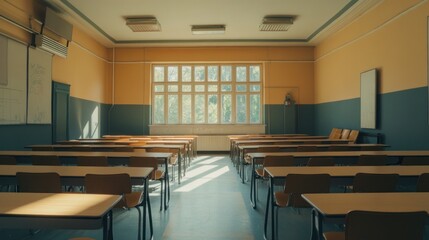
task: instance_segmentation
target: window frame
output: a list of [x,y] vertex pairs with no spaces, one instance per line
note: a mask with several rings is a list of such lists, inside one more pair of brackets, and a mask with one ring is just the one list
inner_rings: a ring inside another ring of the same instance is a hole
[[[264,71],[263,64],[259,62],[243,63],[153,63],[151,69],[151,118],[152,125],[185,125],[206,124],[210,125],[223,124],[231,125],[236,124],[240,125],[259,124],[263,124],[263,97]],[[178,98],[177,102],[178,122],[168,122],[168,115],[169,111],[168,106],[168,98],[169,94],[177,94]],[[237,114],[236,101],[238,95],[245,95],[246,101],[246,118],[245,122],[237,123]],[[204,94],[204,122],[196,122],[196,115],[195,110],[196,96]],[[222,99],[224,95],[231,95],[231,122],[224,122],[223,116]],[[250,111],[251,95],[259,95],[259,112],[258,116],[259,122],[252,122],[250,118],[252,115]],[[164,95],[163,122],[155,122],[155,114],[156,110],[155,101],[156,96]],[[191,109],[190,122],[185,122],[182,115],[183,105],[183,95],[191,95]],[[216,122],[209,122],[209,97],[213,95],[217,95],[217,118]],[[231,81],[221,81],[222,74],[221,70],[223,66],[231,66]],[[204,66],[204,81],[195,81],[195,68]],[[237,82],[237,67],[245,67],[246,81]],[[259,67],[259,81],[251,81],[251,67]],[[169,81],[169,67],[177,67],[177,81]],[[209,81],[209,67],[216,67],[217,71],[217,81]],[[182,82],[184,67],[190,67],[191,77],[190,81]],[[155,73],[155,69],[159,69],[163,66],[163,81],[156,81],[155,77],[160,75]],[[168,86],[177,85],[178,92],[168,92]],[[231,91],[227,92],[222,92],[222,85],[231,85]],[[211,92],[208,90],[210,85],[217,85],[217,92]],[[245,85],[246,91],[241,92],[237,92],[238,85]],[[191,92],[186,92],[182,91],[185,85],[191,85]],[[197,92],[196,88],[197,84],[205,87],[203,92]],[[251,91],[251,85],[259,85],[259,91]],[[155,91],[157,86],[164,86],[164,92],[159,92]]]

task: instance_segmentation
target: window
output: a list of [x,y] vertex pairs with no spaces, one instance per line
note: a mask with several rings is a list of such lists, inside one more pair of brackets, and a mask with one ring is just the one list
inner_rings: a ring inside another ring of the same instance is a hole
[[169,65],[153,65],[152,70],[152,118],[153,124],[258,124],[262,123],[261,117],[262,71],[260,64],[173,64]]

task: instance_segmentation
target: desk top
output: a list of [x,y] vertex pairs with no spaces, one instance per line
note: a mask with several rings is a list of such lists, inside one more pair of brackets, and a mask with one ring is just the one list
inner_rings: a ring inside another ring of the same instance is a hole
[[0,169],[0,176],[16,176],[16,172],[26,172],[39,173],[54,172],[58,173],[62,177],[74,177],[78,178],[85,177],[86,174],[119,174],[124,173],[128,174],[132,178],[147,178],[150,173],[152,172],[153,168],[147,167],[124,167],[118,166],[112,167],[80,166],[50,166],[28,165],[2,165]]
[[328,174],[332,177],[352,177],[359,173],[366,173],[389,174],[398,174],[401,176],[418,176],[424,173],[429,173],[429,166],[410,166],[392,165],[387,166],[335,166],[313,167],[266,167],[265,169],[270,177],[279,178],[285,177],[289,174]]
[[311,205],[318,210],[321,214],[329,216],[342,216],[353,210],[377,211],[390,212],[400,212],[423,211],[429,212],[429,193],[413,192],[397,192],[393,193],[339,193],[317,194],[302,194],[303,198]]
[[409,150],[405,151],[333,151],[311,152],[282,152],[260,153],[248,153],[247,155],[253,158],[264,158],[268,155],[275,156],[283,156],[304,157],[357,157],[361,155],[386,155],[390,157],[394,157],[417,156],[429,156],[429,151],[425,150],[421,151],[417,150]]
[[39,216],[53,217],[76,218],[98,218],[103,216],[121,200],[121,196],[117,195],[68,193],[31,193],[9,192],[0,192],[0,216]]
[[62,157],[67,157],[90,156],[104,156],[112,158],[119,158],[140,157],[153,157],[165,159],[171,157],[173,153],[168,153],[146,152],[95,152],[89,151],[91,152],[77,151],[0,151],[0,156],[41,156],[52,155]]
[[335,143],[339,143],[339,144],[343,143],[345,144],[350,142],[352,140],[344,139],[304,139],[294,138],[290,138],[288,139],[270,139],[252,140],[246,139],[248,140],[237,140],[236,139],[235,144],[244,144],[261,143],[259,144],[268,143],[279,143],[277,144],[286,143],[309,143],[316,142],[320,144],[331,143],[331,144]]
[[73,150],[73,148],[81,148],[102,149],[121,149],[128,148],[137,149],[158,148],[182,148],[185,146],[181,145],[177,145],[167,144],[169,145],[161,144],[140,144],[136,143],[136,144],[127,145],[109,144],[68,144],[64,145],[60,144],[48,145],[34,145],[26,146],[34,149],[46,147],[50,147],[60,149],[68,149]]
[[242,144],[237,148],[242,149],[251,149],[263,147],[264,148],[276,148],[274,147],[283,148],[296,148],[299,146],[314,146],[318,148],[327,148],[332,146],[349,147],[353,148],[370,147],[388,147],[388,145],[382,144],[303,144],[281,144],[261,145],[254,145],[256,144],[248,145]]

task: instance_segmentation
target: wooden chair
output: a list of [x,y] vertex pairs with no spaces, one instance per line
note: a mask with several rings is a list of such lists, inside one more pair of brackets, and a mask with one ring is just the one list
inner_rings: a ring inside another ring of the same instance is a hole
[[264,167],[274,167],[291,166],[295,166],[295,161],[293,157],[294,156],[277,156],[267,155],[264,159],[261,167],[255,169],[255,172],[253,176],[255,177],[254,186],[251,186],[251,193],[250,191],[251,198],[253,198],[255,202],[256,202],[258,195],[258,186],[256,186],[257,180],[263,180],[268,178],[268,174],[267,173],[264,169],[266,168]]
[[397,181],[398,183],[399,175],[397,174],[383,174],[361,173],[357,173],[353,181],[353,192],[369,193],[372,192],[395,192]]
[[350,143],[356,143],[359,133],[359,131],[357,130],[351,130],[349,136],[348,135],[348,140],[350,140],[349,144]]
[[[119,208],[136,208],[138,212],[138,239],[141,239],[142,216],[140,207],[142,206],[144,196],[143,192],[132,192],[131,177],[127,174],[87,174],[85,177],[85,189],[87,193],[104,194],[123,195],[122,201],[121,201],[114,207]],[[148,205],[150,224],[150,230],[152,236],[153,234],[153,230],[151,213],[151,209],[150,205]],[[147,192],[147,189],[143,190]],[[148,204],[151,202],[147,202]]]
[[350,151],[353,149],[345,144],[341,144],[343,145],[336,145],[330,146],[328,147],[328,151]]
[[60,177],[58,173],[54,172],[44,173],[35,173],[21,172],[17,172],[16,174],[18,190],[21,192],[25,192],[48,193],[58,193],[62,192],[61,185]]
[[[158,169],[159,160],[153,157],[131,157],[129,160],[128,166],[133,167],[151,167],[154,169],[151,174],[150,177],[151,180],[158,181],[161,183],[161,188],[160,211],[162,210],[163,198],[163,197],[167,197],[166,192],[167,194],[167,186],[164,186],[165,177],[165,172],[161,170]],[[170,197],[168,194],[168,199],[169,201]],[[162,165],[165,162],[161,162]],[[169,184],[168,181],[167,184]]]
[[325,240],[402,240],[407,239],[420,240],[424,240],[424,232],[427,213],[423,211],[419,212],[380,212],[358,211],[351,211],[346,215],[345,226],[345,232],[328,232],[324,233]]
[[12,156],[0,156],[0,165],[16,165],[17,161],[16,163],[16,158]]
[[169,165],[171,165],[172,173],[172,179],[174,182],[175,170],[176,165],[177,167],[178,161],[178,154],[180,154],[178,150],[176,149],[162,148],[158,148],[154,147],[156,148],[149,148],[145,150],[148,152],[162,152],[171,153],[173,154],[168,161]]
[[335,164],[334,159],[330,157],[312,157],[311,159],[310,157],[307,163],[307,166],[334,166]]
[[299,208],[303,208],[312,207],[301,196],[301,194],[310,193],[328,193],[330,188],[330,174],[290,174],[287,175],[283,191],[275,192],[274,195],[274,199],[275,203],[274,206],[277,210],[275,220],[275,230],[276,236],[278,233],[278,208],[290,207]]
[[429,165],[429,157],[404,157],[401,162],[401,165]]
[[[16,165],[17,162],[15,157],[11,156],[0,156],[0,165]],[[13,189],[14,185],[0,185],[0,189],[6,188],[7,191],[11,191]]]
[[358,166],[380,166],[387,165],[387,163],[388,159],[386,155],[360,155],[356,164]]
[[33,147],[32,150],[35,151],[52,151],[55,149],[51,146],[39,146],[37,147]]
[[417,183],[416,190],[418,192],[429,192],[429,173],[424,173],[420,175]]
[[334,128],[331,131],[331,132],[328,138],[331,139],[340,139],[341,137],[341,135],[342,129]]
[[350,129],[343,129],[341,133],[340,139],[348,139],[351,131]]
[[77,165],[80,166],[109,166],[108,160],[107,157],[103,156],[78,156],[77,159]]
[[32,161],[32,165],[38,165],[53,166],[57,166],[61,165],[61,163],[58,156],[47,155],[45,156],[33,156],[31,157]]
[[304,145],[299,145],[296,150],[298,152],[315,152],[319,151],[317,147],[316,146]]

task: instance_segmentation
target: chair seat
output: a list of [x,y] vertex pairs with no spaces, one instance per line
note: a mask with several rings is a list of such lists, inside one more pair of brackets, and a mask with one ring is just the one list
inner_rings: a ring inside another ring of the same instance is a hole
[[164,178],[165,174],[165,172],[161,170],[156,170],[154,173],[153,179],[151,180],[160,180]]
[[281,192],[275,192],[275,197],[276,205],[280,207],[287,207],[288,205],[290,195],[289,193]]
[[177,165],[178,160],[178,156],[177,154],[173,154],[170,158],[169,160],[169,164],[173,165]]
[[258,177],[259,176],[261,178],[265,177],[264,174],[264,169],[263,168],[259,168],[255,170],[255,171]]
[[122,207],[128,208],[132,208],[140,205],[142,201],[143,196],[143,192],[133,192],[125,194],[125,195],[122,202],[121,200],[115,207],[120,208],[124,208]]
[[325,240],[344,240],[345,238],[345,232],[327,232],[323,234]]

